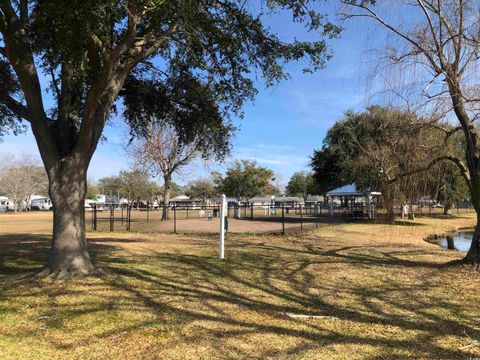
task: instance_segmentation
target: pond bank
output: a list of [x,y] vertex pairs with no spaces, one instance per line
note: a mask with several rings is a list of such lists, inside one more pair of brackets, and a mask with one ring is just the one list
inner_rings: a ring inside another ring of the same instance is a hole
[[468,252],[472,239],[474,233],[474,229],[461,229],[460,231],[447,234],[447,235],[439,237],[440,236],[435,236],[429,237],[428,242],[436,245],[441,247],[441,248],[463,252]]

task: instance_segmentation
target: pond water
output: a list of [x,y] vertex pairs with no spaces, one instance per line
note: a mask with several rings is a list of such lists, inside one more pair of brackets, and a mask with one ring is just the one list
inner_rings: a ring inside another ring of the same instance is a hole
[[456,250],[466,252],[469,250],[470,245],[473,235],[473,230],[471,231],[462,231],[458,233],[451,235],[451,240],[450,241],[446,238],[442,238],[434,240],[431,240],[431,242],[440,246],[444,248]]

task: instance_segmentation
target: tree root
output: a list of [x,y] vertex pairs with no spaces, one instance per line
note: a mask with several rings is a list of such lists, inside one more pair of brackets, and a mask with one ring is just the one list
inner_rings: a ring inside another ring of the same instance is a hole
[[35,278],[49,279],[54,280],[66,280],[74,278],[86,277],[93,276],[100,276],[108,274],[108,271],[99,267],[93,266],[87,270],[83,269],[82,270],[72,269],[66,269],[58,270],[54,269],[47,265],[42,271],[34,275]]

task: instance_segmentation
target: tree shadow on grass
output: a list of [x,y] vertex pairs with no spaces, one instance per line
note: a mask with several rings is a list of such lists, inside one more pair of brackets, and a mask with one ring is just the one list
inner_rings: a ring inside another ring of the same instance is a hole
[[[233,238],[229,243],[226,262],[216,259],[211,239],[203,239],[201,254],[184,254],[160,248],[152,249],[150,254],[126,258],[118,253],[123,244],[114,238],[104,237],[90,241],[93,256],[99,264],[109,270],[109,274],[98,279],[78,281],[73,288],[67,284],[48,286],[26,284],[22,286],[5,284],[0,300],[19,299],[28,302],[39,296],[48,299],[40,304],[40,311],[46,319],[42,323],[51,330],[63,331],[65,322],[95,314],[95,320],[109,319],[114,314],[137,314],[138,319],[119,320],[114,316],[112,326],[66,342],[51,341],[50,346],[63,351],[68,351],[117,336],[140,332],[149,328],[161,335],[172,329],[174,336],[153,351],[174,351],[177,345],[194,346],[201,344],[214,350],[219,357],[235,354],[239,357],[295,357],[309,351],[318,351],[330,347],[345,346],[349,349],[376,348],[376,357],[389,357],[394,352],[416,357],[451,358],[467,358],[470,352],[442,346],[437,340],[443,336],[461,336],[464,332],[473,338],[479,338],[480,332],[467,313],[468,305],[438,294],[438,271],[443,271],[443,266],[431,261],[410,260],[428,253],[417,248],[390,249],[385,246],[359,246],[331,247],[310,243],[257,242]],[[5,278],[41,267],[48,253],[49,237],[33,236],[22,238],[0,236],[0,253],[9,269],[6,274],[0,267],[0,275]],[[285,313],[324,315],[337,318],[332,320],[309,320],[288,318]],[[408,275],[416,269],[424,274],[413,281],[393,276],[396,272]],[[14,335],[26,339],[36,337],[38,332],[16,331]],[[22,266],[23,256],[30,256],[31,267]],[[375,281],[386,273],[393,275],[386,281]],[[255,352],[245,349],[249,341]],[[61,302],[61,297],[68,297],[71,301]],[[285,339],[290,339],[291,345],[285,347]],[[263,337],[267,343],[257,344]]]
[[[419,226],[426,226],[427,224],[417,222],[410,220],[396,220],[395,222],[395,226],[404,226],[408,227]],[[385,223],[387,223],[386,221]]]

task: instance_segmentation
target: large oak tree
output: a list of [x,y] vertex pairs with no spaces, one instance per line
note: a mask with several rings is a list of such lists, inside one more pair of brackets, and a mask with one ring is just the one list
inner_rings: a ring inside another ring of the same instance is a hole
[[[381,192],[384,205],[387,211],[387,221],[395,221],[394,203],[409,202],[417,202],[421,197],[428,196],[444,203],[447,209],[464,194],[462,190],[463,178],[452,162],[441,161],[461,154],[464,145],[458,135],[452,135],[454,141],[445,144],[443,137],[443,130],[431,127],[431,119],[418,117],[415,113],[377,106],[371,106],[361,113],[346,112],[344,118],[337,122],[327,131],[321,150],[315,150],[311,162],[315,178],[322,186],[339,181],[340,186],[355,183],[360,189],[373,189]],[[436,122],[438,126],[452,129],[448,124]],[[325,161],[325,154],[330,154],[330,161]]]
[[[179,65],[202,83],[210,86],[225,114],[239,110],[245,100],[250,99],[255,95],[254,78],[256,74],[262,75],[267,85],[287,77],[282,68],[285,61],[307,59],[310,71],[322,67],[328,55],[324,38],[337,35],[338,29],[312,8],[314,1],[296,0],[271,0],[265,3],[229,0],[42,0],[0,0],[0,128],[18,131],[19,121],[27,121],[34,135],[49,178],[49,193],[54,206],[53,240],[47,269],[55,272],[77,274],[88,274],[96,271],[87,251],[84,210],[87,169],[127,76],[150,77],[170,72]],[[302,23],[310,30],[318,34],[318,41],[283,41],[263,23],[263,16],[278,11],[287,11],[294,21]],[[53,106],[47,106],[46,95],[48,89],[53,97]]]

